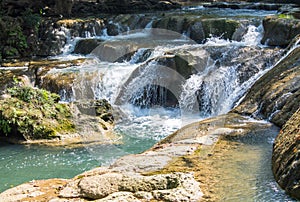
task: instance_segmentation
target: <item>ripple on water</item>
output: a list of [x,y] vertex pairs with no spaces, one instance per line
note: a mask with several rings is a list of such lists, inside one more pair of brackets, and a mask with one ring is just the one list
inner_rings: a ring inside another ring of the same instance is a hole
[[262,138],[257,142],[253,143],[253,141],[247,142],[247,140],[238,143],[235,148],[225,151],[221,160],[217,161],[214,167],[218,170],[220,182],[215,185],[215,193],[220,196],[221,201],[257,201],[261,202],[272,201],[276,202],[281,201],[295,201],[288,196],[287,196],[281,188],[277,184],[274,179],[271,168],[272,144],[270,141],[270,136],[274,137],[278,131],[276,130],[269,130],[264,132],[272,135],[260,134]]

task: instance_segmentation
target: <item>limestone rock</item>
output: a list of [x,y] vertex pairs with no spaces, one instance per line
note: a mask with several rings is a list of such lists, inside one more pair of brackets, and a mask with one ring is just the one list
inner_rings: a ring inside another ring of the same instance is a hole
[[93,39],[84,39],[86,40],[81,40],[77,42],[75,47],[74,49],[74,53],[78,54],[82,54],[85,55],[91,53],[97,46],[101,44],[102,41],[101,40]]
[[101,175],[97,176],[93,176],[84,178],[79,182],[78,186],[80,190],[81,195],[86,198],[95,199],[100,199],[105,197],[115,192],[117,192],[119,187],[119,183],[122,179],[122,174],[116,173],[108,173]]
[[[129,192],[116,192],[102,199],[94,200],[97,202],[141,202],[143,201],[136,197],[135,196],[133,193]],[[152,196],[151,200],[153,198]]]
[[[192,173],[184,173],[162,174],[147,176],[143,176],[139,174],[129,173],[115,173],[109,172],[102,174],[93,176],[83,177],[78,184],[78,188],[80,192],[81,197],[92,199],[102,199],[98,201],[109,201],[110,199],[121,200],[138,201],[138,199],[152,199],[168,201],[198,201],[202,197],[202,193],[199,187],[199,183],[194,178]],[[61,192],[65,192],[64,188]]]
[[264,30],[265,30],[263,38],[261,42],[264,44],[272,46],[287,46],[292,40],[296,35],[300,34],[300,20],[298,19],[286,19],[275,16],[267,16],[263,21]]
[[[0,194],[2,202],[6,202],[25,201],[40,201],[46,197],[47,197],[48,201],[52,200],[52,199],[56,198],[56,191],[60,189],[65,185],[67,184],[68,180],[60,179],[50,179],[48,180],[40,180],[28,182],[5,191]],[[57,201],[59,200],[55,200],[53,201]],[[75,200],[78,201],[80,200]]]
[[276,139],[274,144],[272,160],[272,166],[274,175],[276,180],[281,187],[286,190],[287,193],[296,198],[300,200],[300,159],[299,161],[300,153],[300,110],[299,108],[283,127]]
[[288,56],[283,59],[274,67],[259,79],[248,91],[245,97],[239,105],[233,111],[246,115],[250,115],[257,118],[269,119],[272,122],[279,126],[283,126],[286,122],[299,107],[300,99],[300,68],[299,64],[300,60],[300,47],[298,47],[291,51]]

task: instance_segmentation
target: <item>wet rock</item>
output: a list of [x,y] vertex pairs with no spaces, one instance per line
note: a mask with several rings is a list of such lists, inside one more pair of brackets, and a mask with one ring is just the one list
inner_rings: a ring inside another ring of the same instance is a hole
[[104,27],[104,20],[97,18],[88,18],[86,19],[69,19],[59,20],[55,22],[55,26],[58,27],[66,28],[67,33],[65,34],[67,35],[69,31],[70,37],[89,37],[101,35]]
[[202,22],[205,35],[206,38],[208,38],[211,36],[221,36],[222,38],[231,40],[233,35],[238,27],[239,27],[239,22],[234,20],[218,19],[206,19],[202,21]]
[[165,29],[173,31],[180,33],[182,33],[185,20],[186,19],[184,19],[180,17],[175,16],[170,16],[168,17],[162,18],[153,22],[153,26],[151,27],[156,28]]
[[62,70],[71,67],[76,67],[86,62],[93,62],[87,58],[81,59],[80,58],[73,60],[66,61],[54,60],[43,60],[33,61],[29,62],[28,72],[32,74],[32,78],[34,85],[47,90],[51,92],[59,94],[64,101],[71,98],[73,94],[72,93],[72,85],[76,76],[76,72],[72,72],[66,73]]
[[71,19],[67,20],[58,20],[54,19],[50,20],[44,20],[41,24],[39,28],[39,37],[37,43],[37,49],[34,53],[34,55],[43,57],[52,56],[58,55],[62,53],[65,46],[69,37],[89,37],[98,35],[102,34],[102,30],[104,26],[103,21],[99,19],[95,18],[96,19],[76,20]]
[[275,178],[278,183],[287,193],[296,198],[300,200],[300,162],[299,158],[300,154],[300,129],[299,125],[300,121],[300,110],[297,110],[291,118],[287,122],[283,127],[276,139],[274,143],[272,161],[272,165],[273,171]]
[[83,39],[85,40],[81,40],[77,42],[75,47],[74,49],[74,53],[78,54],[82,54],[85,55],[89,54],[98,46],[103,42],[102,40],[94,39]]
[[58,29],[52,21],[46,21],[40,26],[39,33],[39,38],[38,47],[35,54],[37,56],[45,57],[50,56],[54,56],[62,53],[62,49],[66,44],[67,42],[67,38],[66,33],[59,27]]
[[289,19],[281,18],[277,16],[267,16],[263,21],[264,30],[265,30],[263,38],[261,42],[264,44],[272,46],[287,46],[292,40],[296,35],[300,34],[300,20],[298,19]]
[[201,22],[196,22],[192,24],[188,29],[188,33],[190,33],[190,36],[189,37],[194,40],[198,43],[202,43],[205,38],[205,33],[203,29],[203,26]]
[[[216,47],[210,46],[211,47],[190,48],[186,49],[174,50],[166,52],[162,55],[156,58],[151,59],[133,71],[128,79],[120,91],[116,100],[117,104],[129,102],[140,106],[147,107],[157,105],[171,107],[178,106],[178,99],[180,99],[182,84],[194,74],[206,71],[209,66],[211,71],[216,73],[221,67],[226,71],[231,70],[230,74],[231,78],[241,85],[245,83],[260,71],[268,67],[274,60],[274,49],[265,49],[250,47],[237,47],[229,50],[223,46]],[[208,74],[203,80],[204,87],[194,94],[199,98],[199,106],[201,103],[202,96],[215,87],[214,82],[215,76]],[[132,81],[140,83],[139,88],[132,84]],[[202,107],[208,110],[213,105]],[[218,98],[219,101],[226,99],[224,98]],[[197,109],[196,102],[194,108],[198,111]],[[224,56],[225,51],[227,53],[225,58]]]
[[81,113],[94,116],[97,116],[104,120],[106,122],[112,123],[113,125],[114,119],[112,112],[113,111],[112,107],[107,100],[103,99],[101,100],[93,100],[81,101],[73,102],[78,108]]
[[33,81],[33,77],[34,77],[32,73],[28,71],[28,67],[15,67],[17,68],[12,67],[8,67],[0,70],[0,95],[5,94],[7,89],[13,87],[17,85],[24,86],[32,86]]
[[152,28],[157,28],[175,31],[175,32],[187,34],[191,39],[199,43],[203,43],[205,39],[212,37],[210,36],[220,37],[226,39],[232,39],[234,34],[237,30],[239,26],[241,26],[242,22],[237,20],[228,20],[215,18],[213,19],[200,19],[193,16],[181,16],[177,17],[166,15],[168,16],[162,16],[159,20],[154,20]]
[[299,79],[300,73],[299,69],[300,48],[297,47],[289,53],[289,55],[285,57],[277,63],[275,67],[274,67],[264,75],[249,89],[247,94],[238,107],[237,107],[232,111],[251,116],[258,118],[268,119],[272,122],[279,126],[283,126],[292,115],[299,107],[300,100],[300,84]]
[[[203,64],[208,61],[208,56],[204,50],[198,52],[199,57],[194,60],[191,56],[193,51],[190,52],[186,51],[178,51],[166,53],[159,57],[153,59],[142,65],[131,73],[131,75],[124,84],[116,100],[116,103],[123,103],[130,102],[137,105],[145,107],[156,105],[171,107],[178,106],[178,100],[180,96],[180,91],[182,83],[194,73],[198,72],[197,65],[194,67],[195,60],[199,61],[199,63]],[[132,81],[136,81],[140,83],[139,89],[131,84]],[[155,74],[151,73],[149,72],[155,72]],[[148,80],[150,82],[143,82]]]
[[114,62],[119,61],[126,60],[126,58],[130,58],[138,49],[139,45],[135,42],[131,40],[132,41],[121,40],[123,41],[112,41],[105,43],[105,42],[95,48],[91,53],[93,55],[97,57],[101,60],[103,61]]
[[247,9],[264,10],[278,10],[283,5],[271,3],[258,2],[260,3],[248,3],[242,2],[244,3],[228,2],[215,2],[210,4],[204,5],[205,7],[222,8],[240,9]]

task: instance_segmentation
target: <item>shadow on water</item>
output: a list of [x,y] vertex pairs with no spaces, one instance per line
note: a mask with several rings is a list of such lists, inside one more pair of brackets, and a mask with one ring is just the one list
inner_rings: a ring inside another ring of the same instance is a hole
[[219,179],[221,179],[215,188],[216,190],[216,194],[220,196],[221,201],[257,201],[262,202],[269,201],[286,201],[296,201],[286,195],[284,191],[277,185],[273,176],[271,168],[272,146],[274,140],[279,131],[279,129],[275,127],[268,128],[270,129],[259,130],[234,140],[230,140],[228,141],[234,143],[235,147],[227,151],[223,155],[223,159],[216,163],[216,167],[219,171],[220,174]]

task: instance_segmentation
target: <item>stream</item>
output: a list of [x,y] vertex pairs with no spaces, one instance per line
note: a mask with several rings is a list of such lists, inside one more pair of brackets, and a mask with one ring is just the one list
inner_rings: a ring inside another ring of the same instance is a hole
[[[65,74],[72,75],[75,79],[64,88],[58,89],[63,102],[76,101],[86,99],[107,99],[122,117],[117,120],[115,132],[120,138],[121,143],[103,144],[77,148],[53,147],[33,145],[15,145],[0,143],[0,164],[1,176],[0,191],[30,180],[53,178],[71,178],[78,174],[98,166],[107,166],[119,157],[130,154],[143,152],[157,142],[188,123],[202,120],[206,118],[226,113],[232,109],[256,80],[273,66],[275,53],[273,49],[260,44],[263,30],[260,23],[264,16],[275,14],[275,11],[259,11],[243,9],[239,10],[208,8],[201,6],[193,6],[170,12],[171,15],[196,15],[207,18],[226,18],[243,19],[254,18],[253,23],[249,23],[247,28],[240,41],[228,40],[212,36],[201,45],[188,38],[190,33],[176,33],[168,31],[163,35],[158,34],[152,27],[152,21],[148,22],[143,29],[135,30],[128,30],[116,36],[109,36],[104,29],[102,36],[95,36],[87,33],[87,38],[104,40],[103,44],[94,49],[92,54],[85,56],[72,53],[77,42],[86,38],[69,38],[69,45],[65,48],[64,53],[54,58],[61,60],[68,60],[85,57],[90,59],[80,66],[57,69],[53,69],[46,74],[43,83],[52,78],[60,78]],[[245,144],[228,154],[231,160],[224,165],[220,165],[228,177],[219,185],[224,188],[219,188],[222,201],[293,201],[278,187],[273,178],[271,167],[272,140],[277,136],[278,130],[271,130],[267,140],[263,140],[260,144]],[[107,51],[106,46],[114,46],[120,49],[129,45],[137,46],[129,58],[115,62],[115,60],[132,52],[128,50],[120,53],[116,51],[104,57],[101,51]],[[189,73],[180,69],[180,65],[176,66],[177,61],[187,61],[192,67]],[[112,18],[111,22],[123,29],[121,25]],[[246,188],[239,186],[240,181],[247,184]],[[147,13],[153,19],[157,18],[155,14]],[[236,193],[228,191],[233,187]],[[76,127],[84,127],[82,124]]]

